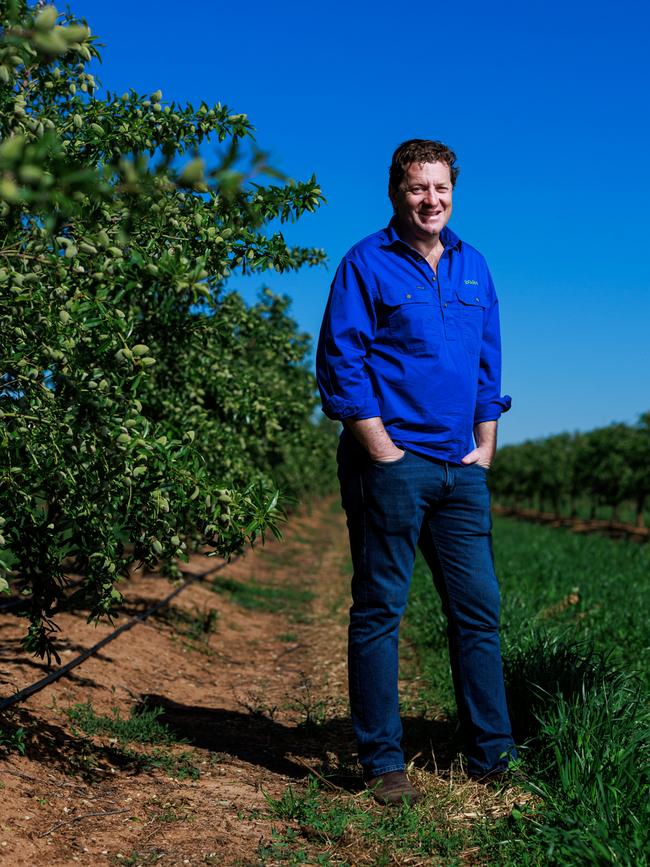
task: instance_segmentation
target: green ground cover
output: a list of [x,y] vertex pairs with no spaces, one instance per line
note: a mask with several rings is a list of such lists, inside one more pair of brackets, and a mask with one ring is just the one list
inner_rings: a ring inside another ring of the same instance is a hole
[[259,610],[275,613],[286,610],[293,605],[303,607],[314,597],[311,591],[290,586],[266,583],[253,580],[245,582],[219,577],[213,581],[211,586],[213,591],[226,597],[242,607],[251,610]]
[[[423,804],[390,812],[374,806],[367,794],[330,793],[322,782],[312,778],[306,790],[289,790],[279,799],[268,798],[269,817],[291,823],[259,848],[260,863],[379,864],[413,863],[439,865],[479,864],[518,867],[609,865],[640,867],[650,864],[650,736],[649,685],[650,547],[500,518],[495,521],[494,546],[503,599],[503,652],[509,700],[521,761],[508,784],[489,783],[483,796],[464,778],[456,760],[448,783],[446,775],[415,775],[426,796]],[[446,625],[424,561],[417,559],[409,605],[402,631],[403,714],[412,721],[442,709],[453,723],[455,712],[447,652]],[[421,766],[428,744],[407,744],[407,760],[419,750]],[[436,744],[441,750],[457,744]]]
[[[482,850],[498,844],[499,864],[649,864],[650,843],[650,717],[648,701],[650,651],[647,626],[650,613],[650,547],[593,536],[583,536],[506,519],[496,519],[494,531],[495,556],[503,595],[502,634],[505,671],[515,735],[522,748],[522,783],[542,798],[534,815],[515,814],[515,824],[499,822],[480,828]],[[404,634],[418,658],[421,677],[421,698],[454,714],[444,623],[425,563],[417,561]]]
[[[97,714],[91,702],[74,704],[66,712],[72,726],[73,733],[78,737],[82,734],[89,737],[85,740],[81,737],[77,756],[72,766],[79,771],[87,771],[97,767],[102,754],[119,766],[130,768],[134,773],[158,769],[175,779],[198,779],[200,774],[192,750],[173,752],[170,748],[178,744],[187,744],[186,740],[180,739],[159,718],[164,712],[163,707],[133,706],[129,718],[123,718],[115,707],[110,715]],[[147,745],[146,749],[134,749],[132,744]],[[100,742],[94,743],[91,738],[98,738]],[[106,744],[99,743],[107,738]]]

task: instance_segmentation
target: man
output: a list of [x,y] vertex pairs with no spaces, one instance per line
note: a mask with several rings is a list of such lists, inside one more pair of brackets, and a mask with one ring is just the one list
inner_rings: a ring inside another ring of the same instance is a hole
[[446,227],[452,212],[452,193],[458,173],[455,154],[439,141],[409,140],[394,152],[389,175],[389,196],[395,213],[388,227],[360,241],[343,257],[333,281],[318,344],[317,375],[325,414],[344,423],[338,454],[342,501],[347,517],[354,571],[349,631],[349,686],[352,718],[365,779],[380,804],[414,803],[420,797],[405,775],[398,701],[398,632],[407,597],[417,545],[430,567],[447,618],[451,668],[470,777],[485,778],[504,771],[515,754],[505,698],[498,628],[500,597],[492,559],[490,506],[487,473],[495,452],[497,420],[510,407],[511,397],[500,395],[500,338],[497,296],[484,258]]

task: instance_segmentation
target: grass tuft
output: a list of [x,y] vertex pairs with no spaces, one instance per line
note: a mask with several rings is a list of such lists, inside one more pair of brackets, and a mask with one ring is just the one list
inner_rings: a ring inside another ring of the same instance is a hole
[[[406,858],[413,859],[410,863],[456,863],[455,855],[462,850],[465,837],[464,831],[438,825],[425,810],[406,806],[384,810],[373,803],[368,791],[354,797],[346,793],[332,796],[322,791],[317,779],[310,777],[306,789],[297,791],[290,785],[278,799],[265,795],[269,815],[293,825],[283,833],[276,832],[272,845],[264,844],[258,852],[263,862],[326,864],[332,863],[386,865],[400,863]],[[305,841],[309,841],[311,854],[305,851]],[[319,848],[318,861],[314,856],[314,845]]]
[[[67,710],[67,714],[74,727],[89,736],[106,736],[119,744],[119,748],[111,746],[111,752],[119,763],[140,771],[161,770],[174,779],[199,779],[200,773],[194,762],[194,755],[188,750],[178,753],[156,747],[147,751],[134,750],[129,744],[158,745],[168,746],[187,743],[186,739],[180,739],[163,723],[157,718],[164,713],[163,708],[143,705],[132,708],[129,718],[123,720],[117,708],[113,708],[110,716],[96,714],[91,702],[75,704]],[[86,765],[90,768],[97,766],[96,759],[86,742]]]
[[136,706],[132,708],[129,718],[123,720],[117,707],[112,708],[111,716],[98,715],[90,702],[76,704],[66,711],[71,722],[87,735],[107,735],[115,738],[122,744],[134,742],[146,744],[168,744],[180,742],[166,725],[157,719],[164,713],[164,709],[159,707]]

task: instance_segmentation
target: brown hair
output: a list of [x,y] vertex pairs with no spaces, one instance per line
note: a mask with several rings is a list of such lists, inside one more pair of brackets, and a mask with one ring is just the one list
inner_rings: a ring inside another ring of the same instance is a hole
[[396,192],[405,176],[408,167],[413,163],[423,163],[442,162],[449,165],[452,187],[455,185],[460,169],[456,164],[456,155],[451,149],[440,141],[417,139],[411,139],[400,144],[394,152],[389,170],[389,196]]

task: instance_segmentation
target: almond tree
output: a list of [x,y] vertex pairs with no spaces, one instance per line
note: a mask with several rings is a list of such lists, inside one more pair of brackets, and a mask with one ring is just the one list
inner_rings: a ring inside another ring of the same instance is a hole
[[[314,210],[323,198],[314,178],[299,184],[278,176],[255,148],[249,118],[220,104],[180,105],[165,102],[162,93],[101,93],[87,63],[99,53],[88,23],[46,6],[0,0],[0,489],[0,583],[25,590],[30,624],[24,645],[32,652],[51,657],[54,614],[71,569],[82,573],[90,620],[110,613],[121,597],[117,584],[133,561],[170,565],[194,546],[208,543],[216,554],[226,556],[275,526],[279,515],[278,481],[299,495],[321,472],[325,432],[313,424],[314,383],[305,361],[310,344],[287,315],[287,301],[265,291],[251,308],[223,285],[231,273],[293,270],[323,262],[323,250],[288,246],[281,232],[268,228]],[[222,149],[213,166],[205,165],[198,148],[209,140]]]

